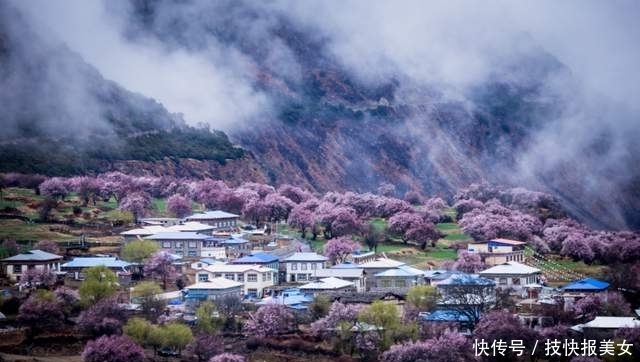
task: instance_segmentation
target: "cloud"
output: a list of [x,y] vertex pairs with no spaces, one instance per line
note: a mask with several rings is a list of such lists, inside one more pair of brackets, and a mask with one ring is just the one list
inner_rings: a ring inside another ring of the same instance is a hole
[[183,113],[186,121],[192,124],[207,123],[217,129],[228,129],[235,123],[248,121],[269,108],[269,98],[253,88],[250,79],[249,66],[241,53],[234,49],[211,42],[206,48],[196,52],[178,48],[169,48],[158,40],[150,37],[142,37],[133,41],[125,37],[123,31],[127,20],[121,8],[107,8],[104,2],[95,0],[81,1],[54,2],[53,1],[14,2],[30,19],[32,25],[44,38],[61,40],[99,70],[105,78],[113,80],[128,89],[154,98],[162,103],[170,112]]

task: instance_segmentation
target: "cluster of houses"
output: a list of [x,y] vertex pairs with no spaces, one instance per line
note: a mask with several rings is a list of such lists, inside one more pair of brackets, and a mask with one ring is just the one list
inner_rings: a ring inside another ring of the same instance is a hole
[[[354,296],[374,296],[378,298],[394,297],[401,301],[410,288],[417,285],[431,285],[436,287],[440,296],[437,310],[420,315],[424,320],[434,322],[456,323],[463,332],[471,317],[460,312],[460,305],[489,305],[496,302],[496,290],[507,290],[519,300],[518,307],[525,314],[541,303],[564,303],[564,308],[570,308],[574,301],[589,294],[606,291],[609,286],[606,282],[588,278],[575,281],[561,287],[552,288],[545,285],[542,270],[525,264],[524,242],[505,239],[495,239],[468,245],[468,251],[478,253],[489,267],[473,275],[447,270],[423,270],[372,252],[354,252],[342,264],[330,265],[326,256],[307,251],[293,240],[263,244],[258,249],[251,237],[256,232],[238,233],[238,216],[221,211],[211,211],[179,219],[147,219],[144,226],[121,233],[125,242],[141,239],[156,241],[160,249],[174,255],[176,264],[183,274],[191,276],[190,283],[179,294],[189,310],[193,309],[204,300],[214,300],[232,295],[260,305],[277,303],[296,309],[305,309],[317,294],[328,294],[334,299],[347,301]],[[71,279],[81,280],[83,268],[99,265],[103,265],[115,271],[124,285],[130,282],[132,264],[114,257],[78,257],[63,263],[63,256],[36,250],[32,251],[0,260],[4,274],[12,280],[19,281],[22,274],[33,268],[50,269]],[[625,320],[601,319],[574,328],[585,333],[600,326],[639,324],[637,319]]]

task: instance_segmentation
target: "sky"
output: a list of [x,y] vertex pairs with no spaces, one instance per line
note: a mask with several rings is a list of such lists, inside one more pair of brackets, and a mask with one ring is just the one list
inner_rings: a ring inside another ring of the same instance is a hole
[[[640,36],[640,3],[633,1],[439,1],[286,1],[249,2],[262,16],[260,20],[237,17],[233,19],[261,43],[269,43],[271,49],[284,49],[274,38],[264,36],[272,18],[282,16],[308,27],[328,39],[328,47],[341,63],[364,79],[378,80],[399,71],[416,80],[463,86],[483,80],[498,60],[522,49],[521,38],[526,36],[566,65],[589,93],[637,108],[636,95],[640,93],[640,73],[634,70],[640,62],[638,40]],[[106,76],[131,90],[153,97],[163,103],[170,111],[183,113],[190,123],[206,122],[217,128],[225,129],[237,122],[260,117],[261,112],[269,107],[269,97],[252,87],[253,68],[250,61],[240,51],[209,38],[204,46],[196,50],[167,46],[156,38],[143,36],[133,39],[125,36],[129,11],[125,1],[114,7],[100,0],[13,1],[26,14],[42,35],[63,41]],[[186,10],[177,11],[170,1],[161,1],[159,13],[169,17],[178,13],[190,22],[207,22],[209,17],[197,15],[212,11],[211,1],[192,0]],[[283,50],[271,60],[291,73],[300,72],[292,57]],[[193,34],[198,31],[203,27],[193,26]]]

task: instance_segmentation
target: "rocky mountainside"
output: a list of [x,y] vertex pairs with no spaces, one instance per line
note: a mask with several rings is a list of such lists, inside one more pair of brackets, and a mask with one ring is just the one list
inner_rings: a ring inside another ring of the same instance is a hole
[[[128,172],[222,178],[234,183],[249,181],[297,184],[317,191],[340,190],[375,191],[381,183],[395,184],[398,197],[410,190],[449,198],[459,188],[478,181],[523,186],[556,194],[575,216],[596,226],[612,228],[640,228],[640,153],[633,140],[637,132],[622,135],[620,139],[607,128],[592,128],[592,141],[574,148],[563,157],[563,144],[548,146],[544,141],[565,128],[563,121],[573,115],[571,95],[577,90],[569,69],[525,36],[518,40],[518,50],[494,61],[487,77],[464,87],[414,79],[400,69],[368,80],[358,76],[337,59],[329,47],[332,39],[301,23],[247,2],[215,2],[194,13],[191,1],[135,0],[127,15],[128,25],[124,32],[131,40],[152,38],[170,48],[196,53],[214,42],[240,53],[250,72],[251,87],[268,96],[272,107],[263,111],[255,122],[245,122],[223,133],[186,125],[179,114],[169,114],[161,104],[104,79],[92,66],[64,46],[34,47],[25,44],[39,41],[33,34],[9,21],[0,21],[0,103],[5,105],[0,112],[1,123],[12,131],[0,137],[0,171],[26,171],[52,174],[94,172],[116,169]],[[68,122],[63,131],[57,128],[59,117]],[[7,8],[0,10],[0,17],[12,16]],[[622,155],[611,162],[610,154]],[[165,11],[169,2],[173,11]]]

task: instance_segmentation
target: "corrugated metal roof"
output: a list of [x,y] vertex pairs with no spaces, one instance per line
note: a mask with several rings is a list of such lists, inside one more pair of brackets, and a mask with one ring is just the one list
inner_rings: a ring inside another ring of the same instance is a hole
[[47,261],[59,259],[63,259],[63,256],[51,253],[36,249],[30,251],[12,256],[1,260],[7,262],[22,261]]
[[240,216],[238,215],[219,210],[211,210],[213,211],[208,211],[201,213],[197,213],[186,217],[185,220],[208,220],[214,219],[237,218]]
[[328,278],[323,278],[317,281],[305,284],[299,287],[299,289],[304,290],[333,290],[340,289],[348,287],[354,287],[354,283],[339,278],[333,277],[326,277]]
[[122,268],[127,267],[131,265],[131,263],[118,259],[114,257],[75,257],[74,259],[68,262],[61,265],[62,268],[85,268],[94,267],[98,266],[103,265],[108,268]]
[[227,289],[235,287],[239,287],[243,286],[243,283],[238,282],[224,278],[220,277],[218,278],[213,278],[208,281],[204,282],[199,282],[189,286],[185,288],[187,291],[192,290],[208,290]]
[[304,262],[321,262],[326,261],[329,259],[328,258],[322,255],[312,252],[295,252],[290,256],[284,259],[283,261],[288,262],[290,261],[295,262],[299,261]]
[[513,261],[510,261],[503,264],[500,264],[487,269],[480,272],[477,274],[484,275],[527,275],[541,272],[541,270],[530,266]]
[[577,290],[594,290],[592,291],[604,290],[608,288],[610,284],[607,282],[603,281],[593,278],[585,278],[580,280],[572,282],[564,286],[562,289],[566,291]]
[[194,232],[177,232],[162,232],[151,235],[146,237],[146,239],[153,240],[204,240],[213,239],[213,237],[208,235],[201,234]]

